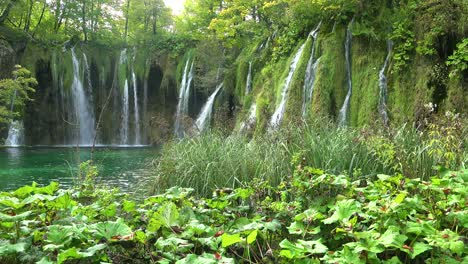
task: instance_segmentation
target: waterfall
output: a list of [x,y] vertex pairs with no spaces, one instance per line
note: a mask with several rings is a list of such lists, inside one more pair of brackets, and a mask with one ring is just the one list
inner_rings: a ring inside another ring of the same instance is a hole
[[279,105],[276,109],[271,119],[270,124],[270,128],[274,129],[278,128],[282,120],[285,110],[288,93],[291,83],[299,61],[303,52],[305,46],[305,42],[300,48],[294,58],[290,66],[290,70],[288,75],[283,86],[281,97],[281,101]]
[[10,126],[9,127],[8,136],[5,142],[5,146],[9,146],[14,147],[19,146],[23,144],[23,136],[24,128],[23,123],[24,122],[15,120],[16,121],[11,122]]
[[249,62],[249,67],[247,79],[246,84],[246,95],[250,93],[252,90],[252,61]]
[[352,35],[351,29],[354,22],[354,18],[353,18],[350,23],[347,29],[346,35],[345,48],[346,70],[346,74],[348,90],[344,103],[340,111],[339,116],[339,126],[344,127],[342,126],[346,126],[348,117],[348,113],[350,105],[350,102],[352,94],[352,80],[351,57]]
[[175,128],[175,132],[179,137],[183,137],[184,131],[182,120],[184,116],[188,114],[188,106],[190,91],[190,89],[194,75],[194,64],[193,60],[190,66],[190,58],[186,63],[182,79],[179,93],[179,97],[176,116]]
[[379,104],[378,109],[383,121],[385,126],[387,126],[389,121],[386,102],[387,104],[388,91],[388,87],[387,78],[385,74],[390,60],[393,47],[393,42],[389,40],[388,40],[387,44],[388,48],[388,54],[386,58],[383,66],[380,72],[379,73],[379,85],[380,91]]
[[95,132],[95,121],[94,114],[91,107],[89,99],[84,89],[83,84],[80,73],[80,64],[75,52],[74,47],[71,50],[72,55],[73,67],[73,76],[72,91],[73,109],[75,114],[77,118],[77,124],[76,124],[79,128],[79,132],[78,143],[81,145],[89,145],[93,143],[94,136]]
[[307,65],[304,84],[303,91],[303,100],[302,115],[304,119],[307,115],[307,111],[312,99],[315,81],[316,74],[316,70],[318,65],[319,59],[314,62],[314,57],[317,37],[318,37],[318,32],[322,23],[320,22],[314,31],[312,31],[308,36],[313,38],[311,55]]
[[87,77],[88,89],[88,91],[91,95],[92,91],[92,85],[91,76],[90,67],[88,62],[87,57],[85,53],[83,53],[83,59],[85,68],[85,72]]
[[125,81],[124,89],[122,97],[123,111],[123,115],[120,133],[121,143],[122,145],[126,145],[129,143],[128,140],[129,134],[128,136],[129,126],[129,86],[127,78]]
[[203,132],[209,124],[211,120],[212,112],[213,107],[216,96],[223,86],[222,82],[217,88],[213,94],[209,97],[207,101],[203,107],[201,112],[199,116],[196,121],[195,126],[199,133]]
[[132,71],[133,88],[134,102],[134,109],[135,129],[135,144],[137,145],[141,144],[140,122],[140,116],[138,102],[137,83],[137,79],[134,71]]
[[[24,122],[15,120],[11,122],[9,127],[8,134],[7,138],[5,142],[5,146],[20,146],[23,142],[23,123]],[[15,90],[12,97],[11,102],[10,113],[14,114],[13,113],[14,109],[14,105],[16,98],[17,94],[17,90]]]
[[253,126],[256,121],[256,115],[257,107],[255,103],[250,107],[249,114],[246,120],[243,122],[242,123],[239,130],[241,133],[245,131],[245,130],[249,130]]

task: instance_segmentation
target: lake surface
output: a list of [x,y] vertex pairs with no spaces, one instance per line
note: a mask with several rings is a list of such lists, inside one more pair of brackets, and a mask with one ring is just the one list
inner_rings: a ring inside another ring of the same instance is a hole
[[[53,181],[59,182],[62,188],[68,188],[75,182],[78,166],[81,162],[89,160],[91,156],[91,149],[89,148],[63,147],[33,147],[31,148],[0,148],[0,191],[8,191],[16,189],[25,185],[29,185],[34,181],[42,185],[46,185]],[[100,147],[95,150],[94,157],[94,164],[98,166],[99,172],[98,183],[118,187],[124,191],[128,191],[140,181],[143,177],[151,175],[151,163],[157,156],[159,152],[159,148],[143,147],[134,148],[130,147],[123,148],[105,147]]]

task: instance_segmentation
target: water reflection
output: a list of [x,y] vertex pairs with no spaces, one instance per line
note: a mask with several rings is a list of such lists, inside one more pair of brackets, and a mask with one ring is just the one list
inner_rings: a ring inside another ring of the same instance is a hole
[[[78,150],[75,148],[59,148],[37,147],[35,148],[8,148],[0,149],[0,191],[11,190],[30,184],[34,181],[40,184],[48,184],[52,181],[58,181],[63,189],[73,185],[77,173],[79,164],[91,158],[91,148],[82,148]],[[99,175],[97,182],[102,185],[118,187],[125,191],[129,191],[135,183],[144,177],[151,175],[151,168],[147,165],[158,155],[159,148],[98,148],[93,155],[94,159],[94,164],[98,167]]]

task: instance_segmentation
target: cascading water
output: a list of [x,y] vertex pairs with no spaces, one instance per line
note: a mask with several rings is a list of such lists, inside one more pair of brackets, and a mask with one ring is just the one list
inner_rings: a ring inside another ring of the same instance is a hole
[[200,133],[204,131],[209,124],[211,120],[212,112],[214,103],[216,96],[222,88],[224,84],[220,84],[215,91],[208,99],[205,105],[204,105],[200,114],[196,121],[195,125],[195,129]]
[[182,120],[184,116],[188,114],[188,105],[190,93],[190,89],[194,75],[194,64],[193,60],[190,67],[190,60],[187,60],[182,79],[179,93],[179,97],[176,116],[175,128],[175,132],[179,137],[183,137],[184,133],[184,129],[182,124]]
[[16,120],[12,122],[11,123],[9,127],[8,136],[5,142],[5,146],[15,147],[23,144],[23,135],[24,129],[23,122],[21,121]]
[[302,55],[305,46],[305,42],[300,48],[294,58],[290,66],[290,70],[288,75],[283,86],[283,88],[281,96],[282,96],[281,101],[279,105],[276,109],[271,119],[270,124],[270,128],[273,129],[277,129],[279,126],[282,120],[285,111],[286,103],[288,96],[288,92],[295,72],[299,61]]
[[344,127],[342,126],[346,126],[348,117],[348,113],[350,105],[350,102],[352,94],[352,79],[351,58],[352,36],[352,34],[351,29],[354,22],[354,18],[353,18],[350,23],[347,29],[345,45],[346,72],[348,91],[343,105],[340,111],[339,116],[339,126]]
[[379,86],[380,90],[379,105],[378,109],[383,121],[384,125],[387,126],[389,121],[386,102],[387,103],[388,90],[388,86],[387,79],[385,73],[387,69],[390,60],[393,47],[393,42],[389,40],[388,40],[387,44],[388,48],[388,54],[381,70],[379,73]]
[[249,62],[249,67],[247,79],[246,84],[246,95],[250,93],[252,90],[252,61]]
[[[11,122],[9,127],[8,136],[5,142],[5,145],[14,147],[15,146],[20,146],[23,142],[23,130],[24,132],[23,126],[23,122],[21,121],[15,120]],[[13,113],[14,109],[14,104],[16,99],[17,93],[16,89],[11,100],[10,114],[11,113]]]
[[310,58],[307,65],[304,84],[303,91],[303,100],[302,115],[304,119],[307,115],[308,109],[312,98],[314,87],[315,82],[316,70],[318,65],[319,59],[315,60],[314,56],[315,52],[316,42],[318,34],[321,25],[321,21],[315,30],[308,35],[313,38],[312,49]]
[[249,114],[246,120],[241,124],[240,129],[239,128],[240,133],[244,132],[245,130],[249,130],[254,124],[256,121],[256,113],[257,107],[255,103],[250,107]]
[[134,102],[134,109],[135,129],[135,144],[137,145],[141,145],[140,117],[138,101],[137,82],[137,80],[136,75],[134,71],[132,71],[133,88]]
[[72,55],[73,67],[73,76],[72,91],[73,109],[77,119],[77,125],[79,129],[79,133],[78,142],[81,145],[89,145],[93,143],[95,132],[95,121],[94,114],[91,107],[90,102],[86,93],[84,89],[83,84],[80,73],[80,64],[75,52],[74,47],[71,50]]
[[127,145],[129,140],[129,134],[128,136],[129,128],[129,87],[128,80],[125,80],[123,95],[122,94],[123,114],[121,127],[120,134],[121,144],[123,145]]

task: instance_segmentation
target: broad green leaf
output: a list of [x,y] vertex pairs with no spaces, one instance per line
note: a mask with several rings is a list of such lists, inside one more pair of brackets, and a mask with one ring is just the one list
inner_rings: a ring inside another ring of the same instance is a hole
[[127,213],[135,211],[136,207],[136,203],[132,201],[124,200],[122,204],[122,208],[124,212],[128,212]]
[[25,251],[26,243],[24,243],[10,244],[9,242],[5,241],[0,241],[0,257],[3,256],[7,256],[11,254],[17,253],[21,253]]
[[241,238],[239,232],[238,234],[230,235],[225,233],[221,236],[222,240],[222,247],[228,247],[232,245],[243,241]]
[[292,243],[289,240],[285,239],[279,243],[279,244],[282,249],[280,252],[280,255],[289,259],[300,258],[304,257],[304,254],[307,252],[303,246],[299,246]]
[[34,192],[38,194],[42,194],[53,195],[59,188],[59,183],[57,182],[51,182],[48,186],[36,188],[34,191]]
[[397,196],[394,201],[395,204],[401,204],[404,200],[406,198],[407,194],[406,192],[400,192]]
[[122,219],[118,219],[117,221],[113,222],[110,221],[106,222],[99,223],[94,225],[95,232],[97,237],[100,238],[104,238],[108,240],[114,239],[115,240],[120,240],[122,237],[131,235],[132,234],[132,230],[124,223]]
[[57,264],[59,264],[63,263],[68,260],[76,259],[80,259],[83,258],[82,254],[79,252],[77,248],[73,247],[59,253],[57,257]]
[[117,211],[117,205],[114,203],[111,204],[102,210],[101,211],[102,215],[106,216],[108,218],[114,217],[116,215]]
[[419,255],[427,251],[432,249],[433,248],[429,245],[425,243],[419,242],[417,242],[413,244],[412,251],[409,252],[409,253],[412,259],[413,259]]
[[406,236],[399,233],[399,229],[398,228],[394,226],[390,226],[386,231],[379,239],[379,242],[386,247],[392,247],[397,248],[399,249],[403,247],[404,243],[407,239],[407,237]]
[[10,197],[6,196],[4,197],[0,197],[0,204],[5,206],[8,207],[15,209],[19,209],[25,206],[25,204],[19,200],[19,199],[15,197]]
[[178,225],[179,213],[177,207],[174,203],[170,202],[164,204],[153,217],[157,218],[165,227],[170,228],[173,226],[177,226]]
[[8,222],[12,222],[21,221],[27,219],[27,217],[31,215],[32,213],[32,211],[27,211],[17,215],[9,215],[1,213],[0,214],[0,221]]
[[256,241],[257,236],[258,232],[258,230],[255,230],[251,232],[247,237],[247,243],[250,244],[251,244]]
[[360,206],[358,202],[353,199],[347,199],[349,200],[344,200],[338,201],[332,209],[334,212],[332,216],[322,221],[326,224],[330,224],[336,222],[347,222],[352,215],[360,211]]

